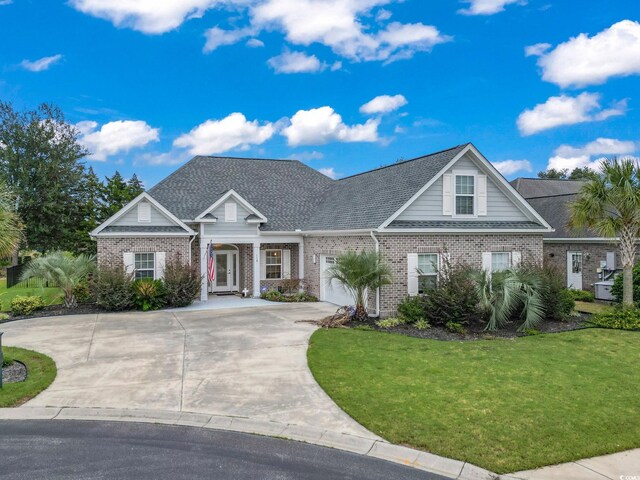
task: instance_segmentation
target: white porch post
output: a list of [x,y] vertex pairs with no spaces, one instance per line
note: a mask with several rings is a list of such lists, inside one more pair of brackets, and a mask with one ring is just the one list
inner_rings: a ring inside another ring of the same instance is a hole
[[201,283],[201,294],[200,301],[208,301],[208,290],[207,267],[207,245],[203,237],[204,227],[203,229],[203,224],[200,224],[200,261]]
[[301,283],[301,291],[306,287],[302,285],[304,278],[305,273],[304,264],[304,241],[300,241],[298,244],[298,277]]
[[253,291],[252,295],[256,298],[260,297],[260,274],[261,270],[260,261],[260,243],[260,241],[253,242]]

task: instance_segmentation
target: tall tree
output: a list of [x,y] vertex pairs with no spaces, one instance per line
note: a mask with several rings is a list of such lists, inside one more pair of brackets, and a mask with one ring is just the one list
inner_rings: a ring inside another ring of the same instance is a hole
[[570,173],[568,169],[558,169],[552,168],[545,171],[540,171],[538,174],[538,178],[544,179],[563,180],[591,180],[597,178],[597,172],[587,167],[576,167]]
[[130,202],[144,191],[142,184],[135,174],[127,182],[117,170],[112,177],[106,177],[103,189],[102,204],[102,209],[99,221],[102,222],[120,210],[124,206]]
[[4,182],[0,181],[0,258],[7,258],[13,254],[17,249],[22,239],[22,224],[14,209],[15,202],[11,193]]
[[602,163],[597,177],[587,182],[579,192],[577,200],[570,205],[570,220],[569,225],[574,228],[591,228],[603,237],[614,238],[618,236],[623,270],[623,305],[627,307],[633,305],[633,289],[632,272],[636,250],[636,240],[640,234],[640,168],[636,162],[630,159],[609,159]]
[[0,101],[0,174],[15,194],[17,212],[25,225],[25,237],[29,247],[41,251],[58,250],[75,250],[74,245],[83,217],[83,209],[81,192],[84,175],[84,165],[80,160],[89,153],[78,141],[79,132],[74,126],[66,122],[61,110],[49,104],[43,104],[33,111],[17,112],[10,103]]
[[89,167],[82,181],[80,188],[80,194],[83,206],[81,223],[79,226],[75,240],[75,247],[73,251],[79,253],[96,254],[96,244],[89,236],[89,232],[95,229],[102,221],[101,213],[103,208],[104,184],[95,173],[92,167]]

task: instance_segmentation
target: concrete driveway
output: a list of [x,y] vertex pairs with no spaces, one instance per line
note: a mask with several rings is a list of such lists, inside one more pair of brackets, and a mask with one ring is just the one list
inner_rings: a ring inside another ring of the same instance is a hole
[[83,315],[24,320],[1,325],[5,344],[37,350],[51,356],[58,366],[58,376],[52,385],[25,406],[90,407],[177,411],[236,416],[309,426],[368,437],[373,436],[338,408],[316,383],[307,367],[306,352],[313,325],[295,321],[317,319],[335,311],[334,305],[319,304],[290,304],[242,309],[207,311],[165,311],[161,312]]

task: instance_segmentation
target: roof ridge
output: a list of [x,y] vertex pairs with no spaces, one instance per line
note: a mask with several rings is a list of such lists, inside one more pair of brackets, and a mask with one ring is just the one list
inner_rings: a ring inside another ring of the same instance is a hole
[[569,196],[574,196],[579,194],[579,192],[574,192],[572,193],[564,193],[548,195],[543,195],[531,197],[522,197],[525,198],[528,202],[528,200],[544,198],[551,198]]
[[296,159],[284,159],[268,158],[246,157],[231,156],[209,155],[197,155],[196,157],[216,159],[228,159],[239,160],[262,161],[285,162],[291,162],[305,165],[300,160]]
[[424,158],[433,156],[452,150],[462,147],[466,147],[466,146],[471,144],[471,142],[466,142],[468,143],[458,145],[445,149],[424,155],[386,165],[362,172],[338,179],[337,181],[340,182],[340,181],[352,178],[369,173],[400,165],[418,160]]
[[566,179],[552,179],[548,178],[530,177],[517,177],[514,181],[526,180],[547,181],[568,182],[586,182],[586,180]]

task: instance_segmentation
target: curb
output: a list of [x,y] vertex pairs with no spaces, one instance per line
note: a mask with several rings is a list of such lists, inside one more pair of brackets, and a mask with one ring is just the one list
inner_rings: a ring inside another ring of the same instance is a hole
[[276,437],[342,450],[361,455],[388,461],[458,480],[496,480],[500,477],[496,474],[466,462],[445,458],[426,452],[396,445],[380,440],[299,425],[247,418],[173,411],[139,410],[104,408],[63,407],[21,407],[15,408],[0,409],[0,420],[63,420],[110,421],[161,424],[214,429]]

